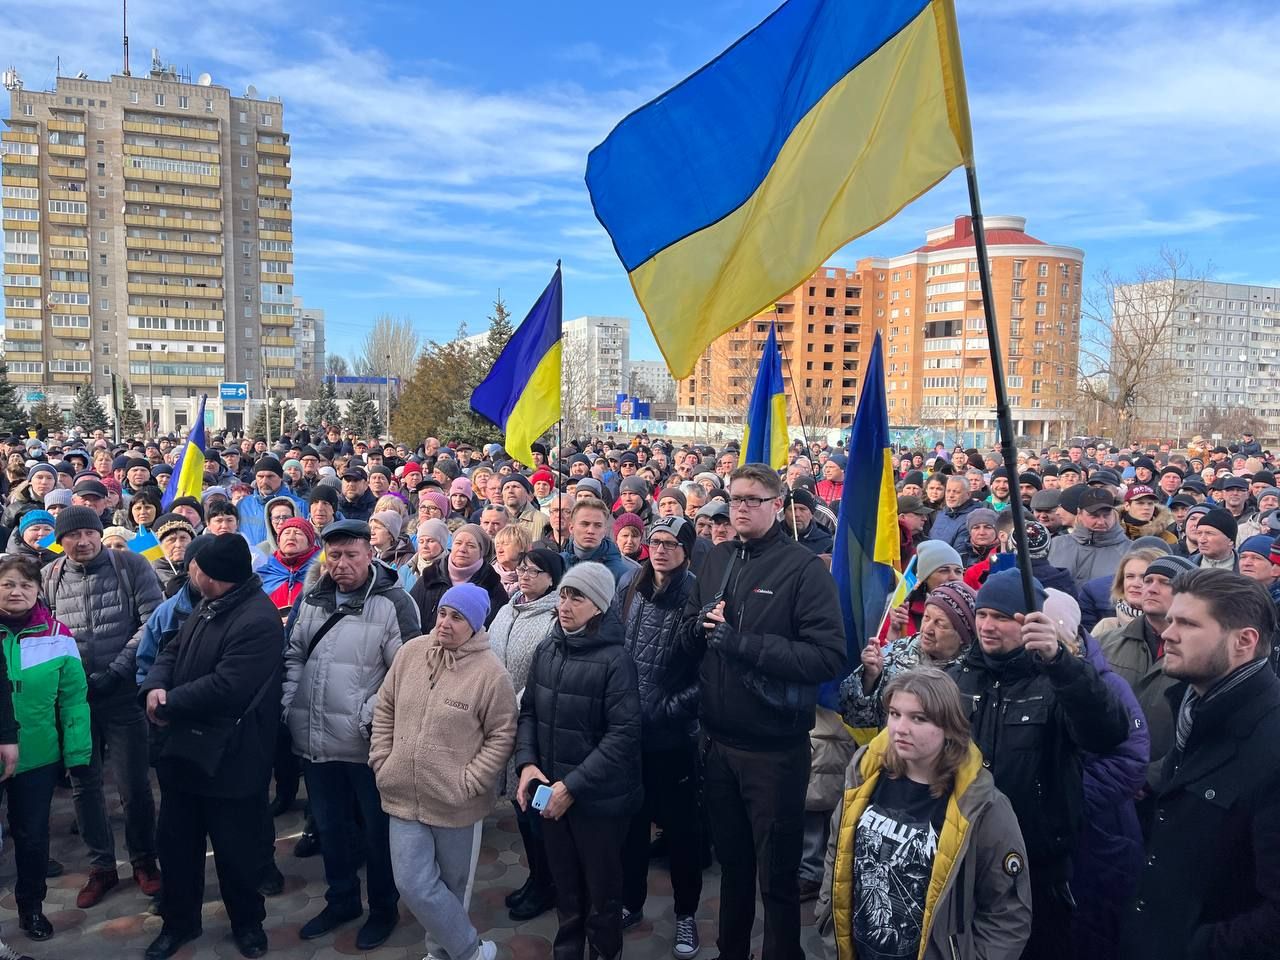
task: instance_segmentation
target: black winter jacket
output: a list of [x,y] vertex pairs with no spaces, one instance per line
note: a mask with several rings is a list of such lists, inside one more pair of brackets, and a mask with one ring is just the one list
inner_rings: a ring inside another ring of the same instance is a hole
[[[423,632],[428,633],[434,629],[438,607],[441,598],[453,584],[447,568],[448,554],[440,557],[438,561],[426,569],[410,590],[410,596],[417,603]],[[470,582],[482,588],[489,594],[490,608],[485,621],[486,628],[491,624],[498,611],[509,599],[500,577],[490,563],[484,563],[471,578]]]
[[1044,662],[1023,650],[1001,664],[987,659],[976,641],[964,659],[948,669],[971,712],[972,735],[1001,792],[1008,796],[1022,828],[1031,869],[1045,872],[1054,882],[1070,880],[1070,856],[1083,823],[1083,751],[1107,755],[1128,738],[1130,718],[1125,707],[1086,660],[1062,650],[1053,662]]
[[354,520],[368,521],[376,506],[377,498],[371,491],[367,490],[353,502],[342,497],[339,498],[339,511],[345,519]]
[[[1280,679],[1264,668],[1223,697],[1210,701],[1197,710],[1186,751],[1172,750],[1154,787],[1154,819],[1150,826],[1148,856],[1139,879],[1138,894],[1124,916],[1119,956],[1134,960],[1273,960],[1280,952],[1280,725]],[[1179,684],[1167,691],[1170,706],[1176,716],[1187,685]]]
[[[162,756],[156,767],[161,784],[204,796],[233,798],[265,794],[272,773],[281,697],[283,633],[279,612],[265,593],[257,575],[216,600],[201,602],[184,624],[176,639],[161,650],[138,695],[143,706],[151,689],[167,690],[167,702],[158,713],[169,725],[158,729]],[[207,778],[196,765],[178,757],[163,757],[163,742],[169,732],[194,724],[232,726],[242,717],[215,775]],[[266,689],[251,714],[245,711],[264,684]]]
[[624,625],[624,642],[636,665],[642,714],[643,746],[644,750],[660,750],[679,746],[696,732],[698,693],[698,663],[679,641],[679,627],[689,597],[696,587],[697,579],[687,568],[676,572],[664,588],[659,590],[654,583],[652,567],[646,562],[630,587],[615,597],[614,608]]
[[642,801],[640,708],[635,664],[623,645],[622,624],[611,609],[586,633],[568,637],[557,621],[534,653],[521,703],[515,753],[516,770],[534,763],[552,783],[562,780],[574,799],[573,808],[589,816],[629,817],[639,809]]
[[[804,546],[813,553],[819,555],[833,553],[833,537],[816,522],[811,520],[809,527],[799,537],[797,542]],[[789,536],[791,532],[788,528],[787,532]]]
[[[705,732],[720,742],[743,750],[778,751],[807,741],[815,720],[814,708],[778,709],[763,701],[743,679],[753,672],[806,687],[815,687],[842,674],[847,669],[844,630],[835,582],[822,559],[787,536],[777,523],[764,537],[750,541],[730,541],[714,546],[686,606],[681,627],[681,641],[700,662],[700,716]],[[702,611],[720,599],[724,599],[726,621],[709,644]]]

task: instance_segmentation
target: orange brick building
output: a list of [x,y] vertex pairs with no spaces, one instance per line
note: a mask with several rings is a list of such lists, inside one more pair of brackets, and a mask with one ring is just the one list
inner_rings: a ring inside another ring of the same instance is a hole
[[[745,415],[769,321],[776,319],[783,351],[790,423],[812,435],[848,429],[853,420],[863,370],[877,331],[884,336],[887,395],[891,427],[918,430],[921,437],[979,444],[990,442],[995,434],[994,396],[971,220],[963,215],[952,224],[928,231],[925,246],[893,258],[863,258],[853,270],[824,266],[770,310],[734,328],[705,350],[694,375],[678,384],[679,418],[740,425]],[[1004,353],[1015,433],[1035,439],[1053,439],[1068,428],[1078,367],[1082,250],[1048,244],[1025,233],[1024,217],[988,217],[986,221],[998,326]]]

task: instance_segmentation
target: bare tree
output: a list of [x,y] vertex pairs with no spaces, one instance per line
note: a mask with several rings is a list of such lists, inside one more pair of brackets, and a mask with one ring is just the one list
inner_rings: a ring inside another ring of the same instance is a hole
[[1196,411],[1199,420],[1193,431],[1206,438],[1221,437],[1225,442],[1238,440],[1245,432],[1260,437],[1266,436],[1266,422],[1250,409],[1242,406],[1231,407],[1212,407]]
[[1115,441],[1122,446],[1143,432],[1170,433],[1172,410],[1187,403],[1185,381],[1178,369],[1174,354],[1179,342],[1193,326],[1188,305],[1205,273],[1190,264],[1186,253],[1162,248],[1156,262],[1122,278],[1105,269],[1083,300],[1080,339],[1080,410],[1093,406],[1095,426],[1110,425]]
[[356,372],[362,376],[385,376],[398,377],[403,385],[413,374],[424,343],[409,317],[395,317],[385,313],[376,318],[363,342],[360,354],[356,360]]
[[561,407],[563,422],[563,434],[566,439],[592,435],[595,431],[594,409],[596,398],[592,390],[592,380],[584,374],[591,362],[590,352],[586,342],[578,339],[562,339]]
[[325,370],[327,376],[331,377],[336,376],[347,376],[349,371],[348,363],[344,357],[338,354],[329,354],[326,358]]

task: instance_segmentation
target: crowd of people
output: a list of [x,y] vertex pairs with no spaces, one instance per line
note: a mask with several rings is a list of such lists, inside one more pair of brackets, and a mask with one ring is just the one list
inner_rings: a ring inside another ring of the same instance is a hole
[[[146,960],[163,960],[199,937],[208,845],[237,948],[245,958],[265,955],[268,902],[283,891],[273,820],[306,795],[306,829],[290,853],[323,858],[326,906],[299,930],[307,941],[359,920],[356,949],[376,950],[401,922],[401,900],[424,929],[429,958],[492,960],[498,951],[468,912],[485,819],[500,801],[515,809],[529,879],[505,898],[513,922],[557,911],[556,960],[621,956],[625,933],[644,919],[652,861],[670,863],[676,958],[698,956],[703,870],[719,861],[718,954],[725,960],[748,960],[760,898],[763,960],[801,958],[801,904],[812,899],[819,929],[841,958],[1251,959],[1280,956],[1280,652],[1280,494],[1272,458],[1248,435],[1230,448],[1072,446],[1020,451],[1014,477],[993,452],[903,449],[896,463],[899,562],[916,584],[871,637],[847,637],[832,569],[846,484],[874,483],[839,445],[794,443],[784,470],[739,461],[738,447],[585,439],[516,462],[498,444],[392,443],[302,427],[270,448],[264,438],[212,436],[200,496],[164,497],[183,443],[173,436],[114,444],[99,433],[4,441],[0,627],[7,696],[0,696],[0,772],[15,860],[18,928],[34,942],[57,933],[43,909],[47,879],[65,868],[49,858],[49,812],[56,789],[68,779],[88,873],[76,906],[91,911],[121,883],[104,764],[120,797],[131,877],[164,920]],[[1031,597],[1016,566],[1019,545],[1031,557]],[[1027,517],[1019,533],[1009,510],[1016,497]]]

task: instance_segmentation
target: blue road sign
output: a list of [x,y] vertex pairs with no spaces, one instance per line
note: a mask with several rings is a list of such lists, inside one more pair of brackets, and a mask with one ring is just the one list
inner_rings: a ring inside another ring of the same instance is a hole
[[232,383],[224,382],[220,384],[219,396],[222,401],[243,401],[247,399],[248,388],[247,383],[242,382],[238,383]]

